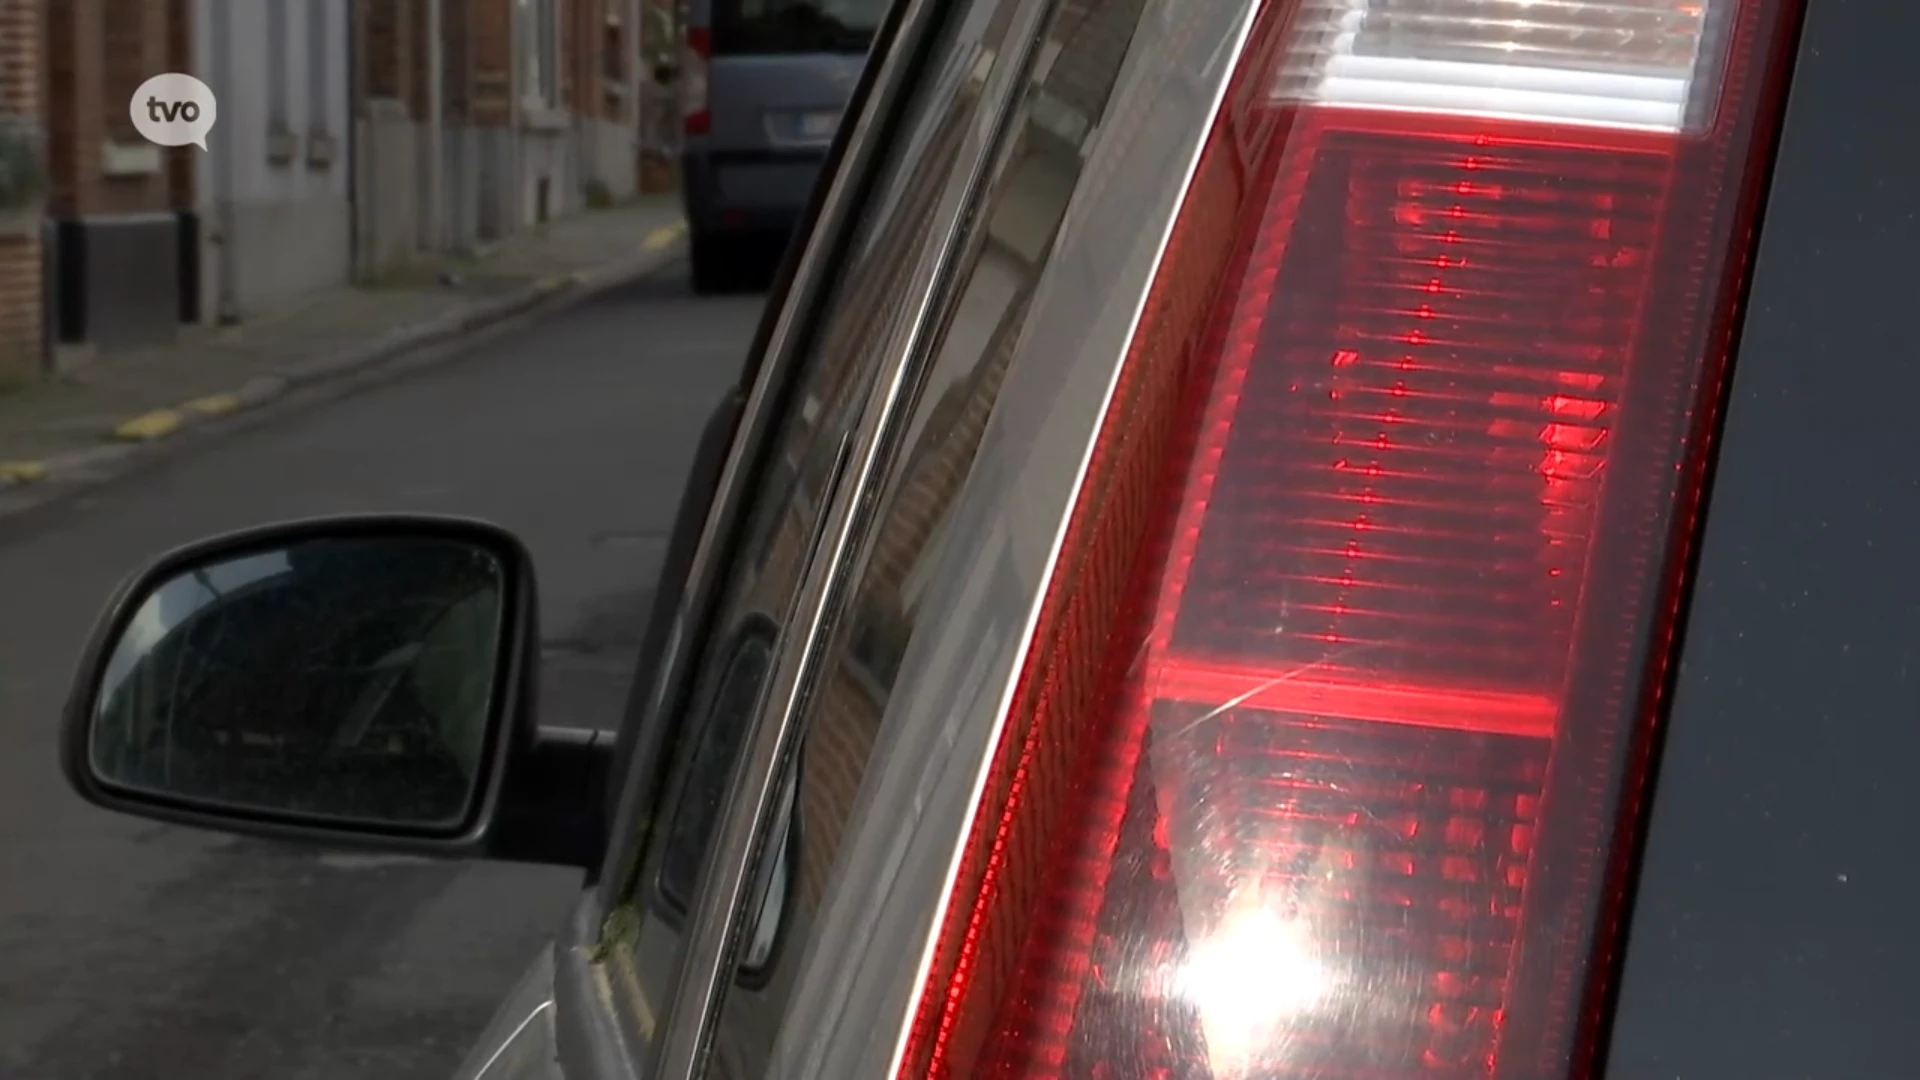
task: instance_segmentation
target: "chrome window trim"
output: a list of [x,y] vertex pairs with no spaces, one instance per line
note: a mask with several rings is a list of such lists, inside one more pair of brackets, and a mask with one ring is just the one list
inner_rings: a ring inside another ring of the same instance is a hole
[[1134,37],[1152,47],[1130,49],[1107,117],[1086,148],[1089,163],[1073,195],[970,476],[951,515],[954,532],[923,602],[949,614],[939,633],[918,635],[908,649],[836,866],[776,1044],[770,1076],[784,1080],[887,1080],[895,1074],[989,762],[1091,452],[1173,222],[1251,24],[1255,0],[1150,0]]
[[[854,439],[831,483],[829,506],[816,544],[809,552],[800,592],[776,642],[776,669],[764,689],[697,892],[698,901],[684,939],[681,966],[651,1074],[661,1080],[692,1080],[703,1075],[717,1019],[717,1003],[732,978],[734,946],[747,887],[770,828],[783,766],[797,738],[796,715],[819,667],[832,616],[844,598],[854,553],[865,538],[876,482],[886,474],[879,461],[892,442],[916,377],[928,360],[927,346],[950,299],[952,267],[986,176],[1004,138],[1011,104],[1018,98],[1035,55],[1039,26],[1058,0],[1016,0],[1005,40],[1017,43],[1018,55],[1001,55],[989,73],[973,121],[941,192],[933,230],[902,289],[907,304],[887,323],[883,367],[869,392]],[[797,324],[803,301],[787,301],[779,317],[783,328]],[[901,50],[890,51],[887,63],[904,63]]]
[[[627,722],[642,730],[661,723],[662,711],[685,694],[687,679],[700,656],[692,625],[714,593],[722,558],[737,528],[758,463],[775,431],[773,409],[782,402],[778,384],[793,372],[816,318],[813,314],[851,253],[842,250],[852,238],[862,208],[856,197],[876,173],[876,129],[906,104],[904,95],[914,74],[909,61],[922,45],[942,0],[905,0],[900,23],[877,70],[863,108],[850,129],[841,165],[832,175],[818,215],[804,245],[786,290],[768,297],[776,311],[746,403],[718,479],[715,492],[696,544],[644,708]],[[657,793],[637,762],[621,763],[622,788],[611,821],[611,843],[598,880],[601,907],[610,910],[617,905],[643,851],[644,838],[636,824],[649,809],[643,804]],[[642,746],[637,733],[624,751],[637,754]]]

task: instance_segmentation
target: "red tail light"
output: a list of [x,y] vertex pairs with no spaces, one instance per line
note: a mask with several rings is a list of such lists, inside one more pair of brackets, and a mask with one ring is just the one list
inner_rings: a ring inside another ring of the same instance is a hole
[[1623,839],[1631,827],[1704,461],[1795,5],[1787,0],[1408,0],[1300,0],[1262,5],[1196,172],[1102,427],[942,923],[900,1077],[1560,1078],[1585,1072],[1614,919]]
[[689,28],[686,32],[685,63],[682,90],[684,132],[690,135],[707,134],[711,126],[709,107],[708,66],[711,56],[711,33],[705,28]]

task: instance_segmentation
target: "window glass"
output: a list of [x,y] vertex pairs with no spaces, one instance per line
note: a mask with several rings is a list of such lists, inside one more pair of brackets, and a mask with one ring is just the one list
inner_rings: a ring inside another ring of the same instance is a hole
[[714,0],[712,34],[713,53],[772,54],[779,53],[866,52],[891,0]]
[[[650,1044],[672,988],[682,942],[729,782],[760,693],[775,663],[779,634],[800,589],[808,553],[823,520],[840,459],[885,358],[882,328],[907,297],[893,285],[906,279],[930,229],[939,182],[953,171],[965,129],[974,119],[978,88],[953,85],[922,77],[900,121],[902,136],[930,127],[945,133],[914,155],[884,154],[877,178],[793,384],[792,407],[779,419],[741,518],[742,539],[726,572],[710,638],[693,673],[684,726],[671,750],[657,819],[632,822],[647,844],[603,933],[601,953],[643,1045]],[[789,859],[775,858],[759,868],[754,884],[767,933],[749,943],[741,983],[755,984],[755,967],[786,955],[779,932],[794,882]],[[958,35],[950,22],[932,44],[930,71],[940,71],[962,54],[969,64],[981,42]],[[803,831],[792,796],[782,804],[793,836]],[[770,850],[788,852],[790,837]]]
[[[741,751],[756,698],[771,670],[776,631],[771,621],[754,619],[744,629],[720,678],[707,722],[693,751],[683,781],[667,817],[655,887],[660,905],[683,927],[689,913],[707,849],[720,818],[733,765]],[[757,925],[765,930],[751,941],[741,965],[741,977],[751,982],[764,970],[777,945],[782,912],[791,888],[791,819],[796,790],[790,781],[781,801],[783,819],[775,831],[781,837],[753,895],[759,900]]]
[[528,102],[544,107],[555,107],[559,100],[559,14],[554,0],[516,0],[515,10],[520,32],[519,45],[524,74],[523,95]]
[[[1021,104],[1007,162],[992,178],[957,273],[959,287],[908,413],[899,450],[885,472],[874,527],[813,696],[803,707],[801,745],[791,779],[790,825],[767,863],[791,878],[777,929],[749,923],[744,949],[765,938],[782,943],[753,983],[738,982],[726,993],[714,1042],[715,1076],[763,1076],[813,916],[817,912],[906,647],[917,628],[940,624],[921,604],[930,566],[939,559],[948,514],[965,483],[991,416],[1032,295],[1047,262],[1070,195],[1098,178],[1083,175],[1081,149],[1099,122],[1145,0],[1066,0],[1052,17],[1032,85]],[[891,283],[881,280],[854,308],[885,306]]]
[[676,917],[684,917],[697,884],[702,858],[718,819],[733,760],[737,754],[757,693],[770,672],[775,634],[771,622],[755,621],[745,627],[723,672],[709,710],[710,717],[693,750],[690,765],[668,817],[657,886],[662,900],[675,909]]

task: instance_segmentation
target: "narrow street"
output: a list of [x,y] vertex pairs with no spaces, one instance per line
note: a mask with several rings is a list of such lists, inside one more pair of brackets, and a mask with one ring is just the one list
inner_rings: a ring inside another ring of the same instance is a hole
[[203,445],[0,531],[0,1075],[13,1080],[140,1080],[177,1077],[434,1078],[448,1075],[507,987],[565,911],[578,875],[543,869],[328,854],[175,829],[91,810],[68,792],[56,765],[56,730],[73,663],[92,620],[118,580],[164,548],[218,531],[291,516],[363,510],[414,510],[479,515],[511,527],[530,544],[541,573],[545,713],[566,722],[610,727],[616,720],[680,486],[704,416],[736,373],[758,313],[759,299],[695,300],[687,290],[684,261],[549,320],[480,345],[473,356]]

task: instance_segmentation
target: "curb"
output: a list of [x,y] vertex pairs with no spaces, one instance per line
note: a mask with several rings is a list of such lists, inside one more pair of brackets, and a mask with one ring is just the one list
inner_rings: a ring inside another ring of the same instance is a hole
[[0,518],[28,509],[74,489],[99,484],[115,476],[135,458],[152,455],[182,432],[270,404],[298,391],[369,372],[434,348],[455,345],[521,316],[536,313],[553,314],[643,276],[670,262],[686,228],[682,221],[649,232],[636,256],[567,274],[545,277],[509,294],[476,303],[435,318],[387,332],[373,340],[329,356],[287,364],[257,376],[232,391],[208,395],[127,419],[105,434],[114,441],[33,461],[0,461]]

